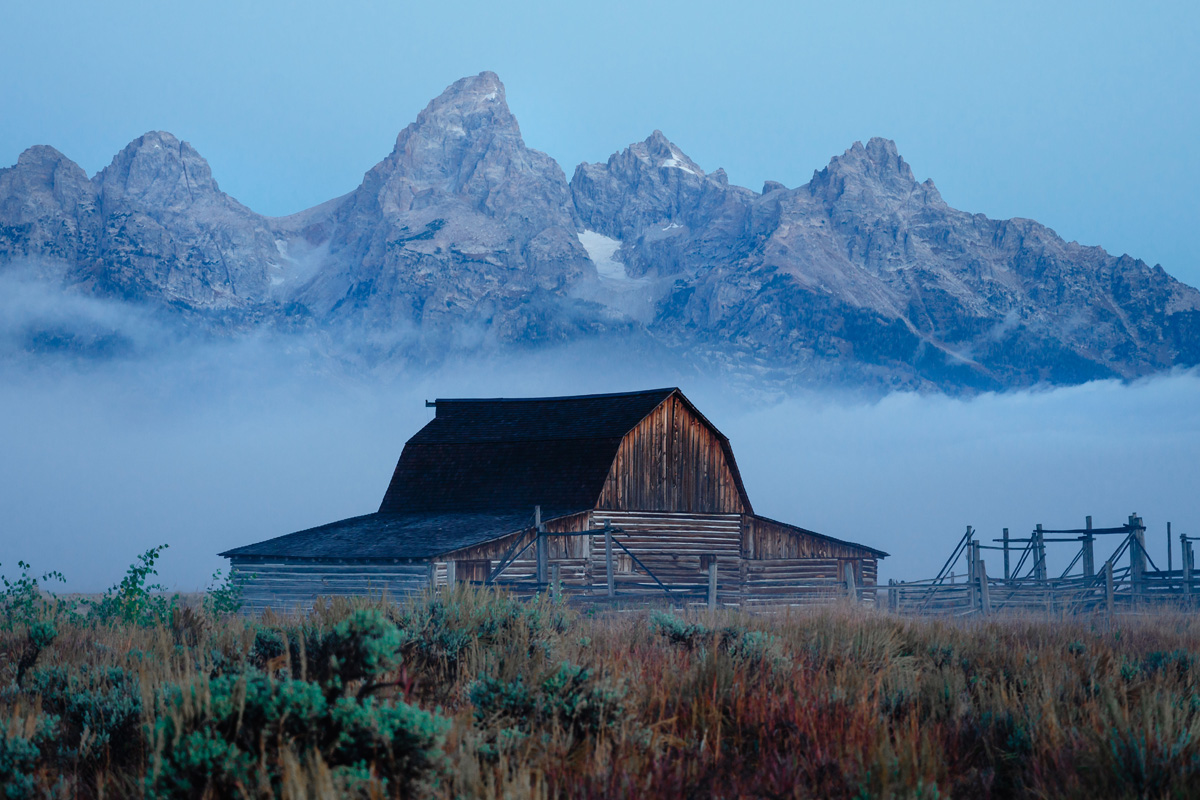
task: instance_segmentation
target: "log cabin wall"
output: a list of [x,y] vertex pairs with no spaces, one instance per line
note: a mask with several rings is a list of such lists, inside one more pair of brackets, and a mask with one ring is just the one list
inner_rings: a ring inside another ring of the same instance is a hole
[[430,587],[430,563],[416,561],[342,562],[290,559],[236,559],[231,559],[231,577],[243,579],[243,611],[259,615],[267,608],[283,613],[295,610],[311,612],[316,598],[330,596],[389,597],[395,599]]
[[747,559],[743,593],[748,607],[765,604],[801,604],[813,602],[827,602],[829,598],[845,593],[845,566],[848,562],[853,568],[857,586],[869,589],[860,597],[864,603],[874,603],[874,588],[877,583],[878,554],[869,549],[815,535],[785,524],[754,515],[744,515],[743,555]]
[[[598,510],[593,513],[593,521],[598,528],[607,520],[622,531],[613,537],[623,544],[660,580],[669,587],[691,587],[702,591],[708,583],[707,558],[715,558],[717,565],[718,595],[721,602],[736,603],[742,580],[741,535],[741,514],[694,514],[679,512],[662,512]],[[652,578],[636,566],[622,550],[614,545],[614,576],[617,593],[656,592],[660,589]],[[598,535],[591,538],[591,557],[588,564],[592,594],[604,595],[608,589],[604,536]]]
[[[490,570],[496,567],[517,541],[521,541],[518,551],[532,538],[533,528],[528,529],[490,542],[437,557],[435,564],[438,571],[438,586],[466,579],[458,568],[460,563],[469,562],[479,563],[486,562]],[[591,537],[581,536],[563,537],[547,536],[549,564],[559,564],[561,582],[565,588],[584,589],[589,582],[585,575]],[[536,581],[536,553],[534,547],[530,547],[505,570],[497,580],[502,584],[514,581]],[[590,511],[547,521],[545,527],[548,533],[582,531],[589,528],[591,521]]]
[[597,509],[629,511],[662,511],[700,513],[741,513],[748,511],[728,448],[719,435],[694,412],[677,392],[660,404],[623,438],[596,505]]
[[795,527],[754,515],[745,515],[745,531],[744,554],[751,559],[793,559],[816,558],[858,559],[875,560],[877,556],[869,549],[807,533]]

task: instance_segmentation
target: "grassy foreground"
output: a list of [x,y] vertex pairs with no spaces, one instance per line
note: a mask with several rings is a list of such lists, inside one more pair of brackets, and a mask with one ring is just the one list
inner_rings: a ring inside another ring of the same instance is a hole
[[568,797],[572,798],[779,797],[825,798],[1184,797],[1200,796],[1200,622],[1184,615],[1055,623],[1013,619],[969,624],[896,618],[847,608],[768,616],[644,613],[588,616],[547,600],[524,602],[487,590],[460,588],[393,604],[339,601],[307,617],[248,619],[222,612],[219,603],[146,605],[86,615],[47,600],[22,607],[11,590],[0,634],[0,777],[4,797]]

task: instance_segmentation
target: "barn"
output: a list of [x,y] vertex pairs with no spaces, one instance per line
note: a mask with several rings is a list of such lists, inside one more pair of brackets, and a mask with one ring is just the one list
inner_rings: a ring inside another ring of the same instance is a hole
[[336,595],[398,595],[459,582],[493,584],[519,591],[560,591],[568,597],[601,601],[675,596],[734,606],[809,603],[849,595],[872,603],[882,551],[754,514],[728,439],[675,387],[647,391],[549,398],[436,400],[434,418],[406,443],[378,511],[221,552],[243,583],[247,610],[311,608],[317,598]]

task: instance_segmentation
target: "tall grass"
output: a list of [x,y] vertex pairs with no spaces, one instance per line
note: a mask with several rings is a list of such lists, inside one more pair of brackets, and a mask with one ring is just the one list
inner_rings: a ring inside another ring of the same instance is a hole
[[546,598],[525,603],[491,590],[460,587],[394,604],[337,599],[308,616],[246,618],[183,605],[155,620],[54,618],[57,633],[17,681],[17,669],[41,618],[8,623],[0,637],[0,773],[8,797],[585,797],[1005,798],[1010,797],[1200,797],[1200,621],[1185,615],[1056,621],[1016,618],[968,622],[903,619],[846,607],[774,615],[635,613],[584,616]]

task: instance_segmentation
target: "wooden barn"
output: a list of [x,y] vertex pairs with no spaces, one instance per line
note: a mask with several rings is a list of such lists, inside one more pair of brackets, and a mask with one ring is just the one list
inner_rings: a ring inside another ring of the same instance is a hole
[[755,515],[727,438],[675,387],[649,391],[553,398],[436,400],[435,417],[405,444],[379,511],[226,551],[233,573],[242,577],[247,610],[309,608],[318,597],[337,595],[397,595],[459,581],[495,584],[521,591],[548,590],[598,600],[678,596],[722,605],[799,604],[849,595],[871,603],[882,551]]

